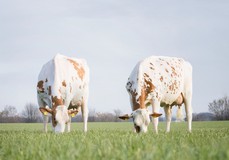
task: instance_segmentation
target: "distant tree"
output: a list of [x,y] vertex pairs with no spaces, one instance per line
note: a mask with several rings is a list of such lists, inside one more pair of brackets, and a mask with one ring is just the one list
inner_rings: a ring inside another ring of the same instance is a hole
[[219,120],[229,120],[229,98],[226,96],[217,100],[215,100],[211,103],[209,103],[209,111],[215,114],[216,119]]
[[8,105],[4,107],[4,108],[0,113],[0,123],[15,123],[20,121],[20,118],[17,114],[17,109],[13,106]]
[[17,109],[13,106],[9,106],[11,105],[7,106],[9,105],[5,106],[2,112],[1,113],[3,117],[13,117],[17,115]]
[[96,113],[95,109],[89,109],[88,120],[90,122],[95,122],[96,120]]
[[[192,113],[192,121],[198,121],[198,116],[197,115],[199,114],[195,113]],[[185,122],[187,120],[186,116],[185,118]]]
[[96,121],[99,122],[114,122],[115,117],[114,116],[112,113],[103,113],[99,112],[98,114],[97,112]]
[[195,121],[211,121],[216,120],[215,115],[215,114],[207,112],[203,112],[199,113],[193,113],[192,116],[192,120]]
[[26,122],[36,122],[40,120],[40,113],[38,108],[37,105],[31,103],[27,103],[25,106],[23,112],[22,110],[22,115],[26,118]]

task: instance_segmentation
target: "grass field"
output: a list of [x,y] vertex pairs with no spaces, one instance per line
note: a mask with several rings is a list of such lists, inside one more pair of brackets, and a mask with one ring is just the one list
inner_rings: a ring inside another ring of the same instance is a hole
[[89,131],[86,134],[82,132],[83,127],[82,123],[72,123],[72,130],[70,133],[58,134],[51,133],[51,126],[49,123],[49,132],[46,134],[42,132],[43,124],[0,124],[0,160],[30,160],[35,159],[42,160],[47,159],[51,160],[68,159],[82,159],[87,160],[91,159],[106,160],[116,159],[131,160],[138,159],[143,160],[147,159],[156,160],[214,160],[229,160],[229,122],[223,121],[219,122],[193,122],[193,130],[191,134],[186,131],[187,125],[185,122],[177,123],[173,122],[171,125],[171,133],[165,133],[165,122],[159,122],[159,134],[157,135],[152,132],[152,123],[147,134],[137,134],[132,132],[133,124],[128,122],[120,123],[89,123],[88,126]]

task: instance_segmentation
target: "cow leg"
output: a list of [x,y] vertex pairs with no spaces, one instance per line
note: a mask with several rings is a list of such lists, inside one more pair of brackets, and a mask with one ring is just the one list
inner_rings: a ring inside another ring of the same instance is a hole
[[[160,107],[160,102],[158,101],[153,101],[152,104],[152,109],[153,113],[159,113]],[[157,117],[155,118],[153,118],[153,122],[154,128],[155,133],[158,134],[158,124],[159,118]]]
[[43,115],[43,119],[44,127],[44,132],[47,133],[47,129],[48,119],[48,115]]
[[87,128],[88,114],[87,102],[83,102],[85,103],[81,106],[82,115],[84,124],[84,132],[87,132]]
[[192,127],[191,129],[192,119],[192,112],[191,103],[190,102],[186,102],[185,104],[185,108],[186,114],[188,125],[188,131],[191,132],[191,131]]
[[71,126],[71,116],[69,116],[69,122],[67,124],[67,132],[70,132]]
[[192,123],[192,113],[191,98],[191,93],[188,93],[184,95],[184,101],[186,114],[188,125],[188,131],[191,132],[192,126],[191,127]]
[[43,120],[44,128],[44,132],[47,133],[47,129],[48,119],[49,119],[48,115],[41,114],[43,115]]
[[[48,115],[46,115],[42,114],[43,118],[44,130],[45,134],[47,131],[47,127],[48,119]],[[46,106],[45,102],[40,98],[39,94],[37,94],[37,98],[39,107],[41,108]]]
[[166,117],[166,132],[170,132],[170,127],[172,115],[171,108],[171,106],[165,106],[164,109]]
[[179,107],[178,105],[176,117],[176,121],[178,122],[182,121],[182,113],[181,104]]

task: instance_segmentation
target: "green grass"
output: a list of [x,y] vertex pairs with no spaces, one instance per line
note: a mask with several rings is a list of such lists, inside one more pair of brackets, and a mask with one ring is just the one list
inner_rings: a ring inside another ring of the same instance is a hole
[[83,127],[83,123],[73,123],[71,133],[55,134],[52,131],[49,123],[49,132],[46,134],[42,132],[43,124],[0,124],[0,160],[26,160],[37,159],[42,160],[47,159],[51,160],[68,159],[82,159],[86,160],[93,159],[105,160],[116,159],[121,160],[138,159],[143,160],[147,159],[162,160],[207,160],[205,159],[225,160],[229,160],[229,122],[223,121],[219,122],[193,122],[193,130],[191,134],[186,131],[187,125],[185,122],[179,123],[172,122],[171,127],[171,133],[165,133],[165,123],[159,122],[159,134],[157,135],[152,132],[152,123],[147,134],[137,134],[132,132],[133,127],[133,123],[89,123],[88,128],[89,130],[86,134],[82,132]]

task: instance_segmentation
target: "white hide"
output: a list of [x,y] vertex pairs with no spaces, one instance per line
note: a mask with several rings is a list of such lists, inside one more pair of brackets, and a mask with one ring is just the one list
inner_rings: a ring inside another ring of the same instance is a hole
[[[159,113],[161,104],[165,104],[169,106],[173,104],[181,94],[183,96],[185,104],[186,113],[188,120],[188,130],[191,131],[192,111],[191,103],[192,97],[192,67],[190,63],[185,61],[181,58],[157,56],[151,56],[141,61],[137,64],[133,70],[130,75],[127,83],[126,88],[130,96],[130,103],[133,111],[140,108],[147,108],[146,104],[152,104],[152,111],[155,113]],[[153,91],[147,93],[146,98],[144,102],[144,106],[140,106],[140,101],[143,87],[149,86],[149,81],[153,87]],[[165,108],[167,120],[167,131],[170,131],[171,113],[167,108]],[[158,127],[158,118],[154,118],[153,120],[155,132],[158,133],[157,125]],[[139,115],[137,113],[132,115],[134,119]],[[139,125],[143,128],[146,126],[142,123]],[[137,103],[140,107],[135,107]],[[144,115],[147,117],[144,117],[148,119],[148,115]],[[139,123],[142,121],[138,119]],[[135,104],[133,103],[135,99]]]
[[[38,77],[38,81],[44,81],[48,80],[48,81],[45,85],[44,90],[45,88],[45,92],[48,92],[48,87],[51,86],[52,90],[52,91],[51,95],[55,97],[60,98],[61,97],[65,99],[65,106],[69,106],[70,102],[77,104],[80,100],[81,101],[85,94],[88,94],[89,74],[89,69],[85,60],[83,59],[79,59],[67,57],[59,54],[58,53],[55,57],[43,66],[41,71]],[[83,68],[85,72],[85,76],[83,80],[77,75],[72,63],[69,62],[68,59],[72,60],[76,62]],[[51,103],[49,94],[44,94],[42,98],[44,99],[41,99],[45,101],[49,104]],[[62,84],[63,80],[67,84],[65,88]]]
[[[54,58],[45,64],[43,66],[38,77],[38,83],[41,82],[39,87],[37,87],[38,95],[37,93],[38,103],[40,108],[47,106],[52,109],[54,104],[53,99],[61,99],[64,107],[57,106],[56,110],[57,110],[56,120],[58,120],[56,126],[54,130],[57,132],[64,132],[64,128],[65,124],[67,120],[68,121],[67,126],[68,124],[68,131],[70,131],[70,120],[68,120],[67,109],[70,105],[72,106],[81,107],[83,117],[84,125],[84,131],[87,131],[88,106],[87,106],[89,90],[88,88],[89,82],[89,69],[85,60],[83,59],[79,59],[68,57],[63,55],[57,54]],[[43,86],[43,91],[41,90]]]

